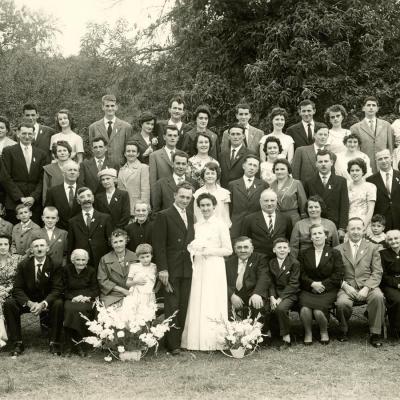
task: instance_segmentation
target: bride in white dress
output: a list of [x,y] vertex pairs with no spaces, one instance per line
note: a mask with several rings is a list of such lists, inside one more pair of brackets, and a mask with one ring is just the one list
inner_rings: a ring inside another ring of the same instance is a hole
[[227,287],[224,257],[233,254],[228,226],[214,215],[214,211],[217,201],[215,197],[208,193],[201,193],[197,199],[197,204],[204,218],[195,224],[195,239],[188,246],[193,262],[193,271],[190,297],[181,347],[190,350],[201,350],[206,351],[223,349],[223,343],[219,343],[218,336],[218,326],[215,321],[228,320]]

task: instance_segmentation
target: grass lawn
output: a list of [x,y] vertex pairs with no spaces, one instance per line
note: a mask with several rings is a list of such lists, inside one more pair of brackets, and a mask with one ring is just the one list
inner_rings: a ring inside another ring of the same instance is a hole
[[[360,317],[351,319],[352,337],[349,343],[340,343],[334,340],[326,347],[316,342],[313,346],[303,347],[300,323],[295,323],[294,331],[297,341],[290,350],[281,352],[275,347],[260,350],[248,358],[240,360],[228,358],[220,353],[185,352],[181,357],[172,357],[160,349],[158,356],[149,356],[137,363],[104,362],[102,353],[92,353],[90,358],[82,359],[75,357],[68,359],[52,356],[48,353],[45,340],[37,337],[39,332],[37,324],[30,321],[23,331],[27,348],[24,355],[15,360],[11,359],[6,351],[0,352],[0,400],[23,399],[158,399],[162,400],[177,399],[360,399],[399,399],[400,345],[389,339],[381,349],[375,349],[368,344],[366,320]],[[336,329],[336,321],[331,321],[332,337]]]

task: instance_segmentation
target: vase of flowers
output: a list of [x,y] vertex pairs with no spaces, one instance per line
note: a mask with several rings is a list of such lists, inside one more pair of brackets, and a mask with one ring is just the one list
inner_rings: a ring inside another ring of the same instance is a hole
[[254,352],[255,350],[263,340],[261,331],[262,325],[259,321],[260,313],[255,319],[251,319],[249,314],[248,318],[241,320],[233,309],[233,316],[231,320],[225,320],[219,321],[221,344],[224,348],[223,353],[229,357],[238,358],[242,358]]
[[106,362],[111,362],[113,358],[123,361],[139,361],[147,352],[150,348],[154,348],[157,353],[159,341],[172,326],[172,320],[175,314],[161,322],[157,322],[155,318],[155,314],[157,307],[155,302],[133,309],[128,302],[123,302],[120,307],[110,307],[106,308],[100,301],[96,301],[95,305],[97,309],[97,319],[92,321],[83,316],[87,321],[88,330],[94,335],[83,338],[83,341],[91,345],[95,348],[100,348],[108,351],[108,355],[104,358]]

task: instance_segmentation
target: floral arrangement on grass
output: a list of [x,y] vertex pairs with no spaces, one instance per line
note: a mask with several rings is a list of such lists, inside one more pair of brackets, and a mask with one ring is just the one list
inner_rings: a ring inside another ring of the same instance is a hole
[[[150,348],[155,348],[156,353],[158,349],[159,341],[172,326],[172,320],[175,314],[161,322],[157,323],[155,316],[157,308],[156,303],[149,303],[148,305],[139,307],[133,310],[129,303],[125,302],[119,307],[110,307],[106,308],[98,299],[95,304],[98,312],[97,319],[92,321],[82,315],[87,321],[88,330],[95,335],[86,337],[82,340],[95,348],[105,349],[110,353],[104,358],[106,362],[111,362],[113,358],[123,361],[133,359],[137,360],[144,356]],[[131,359],[130,356],[133,352],[140,355]]]
[[[233,316],[231,320],[226,320],[218,321],[221,331],[220,336],[223,347],[231,351],[232,356],[236,357],[235,354],[242,354],[242,356],[237,358],[243,357],[246,353],[253,352],[263,340],[261,329],[263,324],[259,322],[260,314],[254,319],[251,319],[249,314],[248,318],[241,320],[233,309]],[[238,353],[234,351],[239,349]]]

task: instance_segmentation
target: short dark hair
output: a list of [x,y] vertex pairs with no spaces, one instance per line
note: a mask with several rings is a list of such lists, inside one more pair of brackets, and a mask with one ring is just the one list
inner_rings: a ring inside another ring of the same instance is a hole
[[68,117],[70,128],[72,131],[76,126],[76,125],[73,117],[71,112],[67,109],[62,109],[58,111],[55,116],[55,123],[56,127],[60,132],[62,129],[58,121],[58,118],[59,114],[66,114]]
[[374,214],[371,219],[371,224],[374,223],[379,223],[383,226],[385,227],[386,225],[386,219],[383,215],[379,214]]
[[147,243],[142,243],[137,246],[135,252],[136,256],[147,254],[153,254],[153,249],[151,245]]
[[10,123],[8,119],[4,116],[0,116],[0,124],[1,122],[5,125],[7,133],[10,131]]
[[151,112],[150,111],[146,111],[142,113],[141,114],[139,117],[138,122],[141,128],[144,122],[146,122],[154,120],[154,124],[156,124],[157,120],[156,116]]
[[27,110],[35,110],[36,113],[38,113],[38,108],[36,104],[32,103],[27,103],[23,105],[22,113],[23,113]]
[[207,114],[209,119],[211,119],[211,112],[208,106],[204,104],[203,105],[199,105],[194,112],[194,118],[197,119],[198,115],[201,113]]
[[11,246],[12,240],[11,236],[10,236],[6,234],[0,234],[0,239],[7,239],[9,243],[9,246]]
[[345,109],[342,105],[338,104],[336,104],[327,108],[324,114],[324,119],[327,124],[331,124],[330,122],[330,118],[329,114],[331,113],[335,113],[340,112],[343,118],[343,119],[347,117],[347,113]]
[[185,152],[181,150],[176,150],[173,155],[172,158],[172,162],[174,162],[177,156],[184,158],[186,158],[187,161],[189,159],[189,155]]
[[344,137],[343,140],[344,145],[346,145],[348,140],[353,139],[359,140],[358,141],[359,146],[361,146],[362,142],[362,141],[359,135],[355,133],[350,133],[350,134]]
[[167,125],[165,128],[163,135],[166,135],[168,129],[169,130],[170,130],[178,132],[178,136],[179,134],[179,130],[176,125]]
[[124,147],[124,151],[126,151],[128,145],[129,146],[135,146],[139,154],[139,151],[140,153],[138,142],[130,140],[131,141],[126,142]]
[[250,237],[246,236],[243,235],[238,237],[233,240],[233,243],[234,247],[237,243],[241,242],[248,241],[250,241],[252,245],[253,244],[252,239]]
[[286,110],[284,108],[278,107],[276,107],[272,109],[268,117],[268,118],[272,125],[272,122],[273,118],[277,116],[282,116],[286,119],[285,120],[288,118],[288,114]]
[[77,189],[77,196],[78,196],[82,193],[89,190],[93,195],[93,191],[88,187],[84,187],[86,186],[82,187],[81,187]]
[[332,152],[326,149],[318,149],[316,156],[317,160],[318,158],[318,156],[324,156],[329,155],[331,161],[334,161],[334,157]]
[[103,103],[107,101],[114,102],[116,103],[117,101],[116,96],[112,94],[107,94],[103,96],[102,97],[102,103]]
[[235,106],[235,112],[238,113],[239,109],[248,109],[251,114],[251,108],[249,104],[247,103],[240,103]]
[[204,181],[205,170],[208,169],[216,172],[217,176],[217,179],[218,181],[221,175],[221,169],[218,163],[213,161],[206,163],[201,171],[200,176]]
[[15,207],[15,211],[17,215],[19,211],[20,210],[26,208],[30,211],[31,211],[30,206],[26,205],[23,203],[19,204]]
[[229,134],[231,129],[236,128],[241,129],[244,136],[245,134],[245,128],[242,124],[236,123],[234,123],[230,125],[228,129],[228,134]]
[[275,173],[275,169],[277,164],[282,164],[286,166],[289,174],[293,173],[292,172],[292,168],[291,165],[287,159],[285,158],[279,158],[273,162],[272,172]]
[[289,244],[290,243],[289,240],[283,237],[280,237],[276,238],[273,242],[273,247],[274,247],[279,243],[285,243]]
[[318,202],[321,208],[321,214],[325,211],[326,207],[326,205],[323,199],[318,195],[313,195],[308,198],[305,204],[305,212],[309,218],[308,209],[308,207],[310,202]]
[[201,200],[206,199],[212,200],[211,201],[214,206],[218,205],[217,204],[217,200],[214,195],[211,194],[207,192],[203,193],[202,193],[197,197],[196,202],[197,206],[200,207],[200,204]]
[[251,154],[247,154],[243,159],[242,165],[243,164],[249,159],[254,159],[258,161],[260,164],[260,157],[259,159],[258,155],[250,153]]
[[173,102],[177,102],[179,104],[183,104],[184,109],[185,107],[185,103],[182,97],[183,96],[177,95],[175,96],[174,96],[170,99],[169,103],[169,107],[171,107]]
[[96,142],[102,141],[105,147],[108,145],[108,141],[103,137],[101,136],[97,136],[95,137],[94,137],[92,141],[92,145]]
[[60,141],[55,142],[52,144],[52,148],[51,151],[55,158],[57,158],[57,148],[58,146],[63,147],[67,149],[69,153],[70,156],[72,152],[72,148],[71,146],[68,142],[64,140],[60,140]]
[[323,123],[320,123],[320,125],[316,131],[315,133],[317,133],[322,129],[329,129],[327,125]]
[[264,143],[263,150],[266,155],[267,153],[267,147],[268,143],[276,143],[278,146],[279,153],[282,153],[283,151],[283,150],[280,139],[274,136],[270,135],[268,135]]
[[358,157],[358,158],[353,159],[348,162],[347,172],[350,174],[351,167],[354,165],[355,165],[359,166],[362,171],[362,172],[364,176],[367,172],[367,166],[364,160],[363,159]]
[[363,102],[363,106],[365,106],[365,105],[368,101],[375,102],[379,108],[379,103],[377,98],[374,96],[368,96],[366,97],[365,97]]
[[303,107],[311,105],[314,110],[316,109],[315,104],[314,102],[308,99],[305,99],[301,101],[298,105],[298,110],[301,110],[301,107]]
[[193,144],[195,153],[196,151],[197,153],[197,147],[198,141],[200,137],[206,137],[209,143],[209,153],[212,147],[212,141],[210,135],[205,132],[201,132],[196,135]]
[[18,126],[18,130],[19,130],[23,127],[30,128],[34,129],[34,125],[30,120],[26,118],[23,118],[19,121]]
[[191,190],[193,194],[194,190],[194,188],[192,184],[189,182],[185,181],[177,184],[175,192],[177,194],[180,189],[184,189]]
[[330,232],[326,229],[325,228],[322,224],[323,223],[319,223],[317,224],[312,224],[309,228],[309,233],[311,236],[311,231],[316,228],[322,228],[324,232],[326,237],[328,237],[329,233]]

